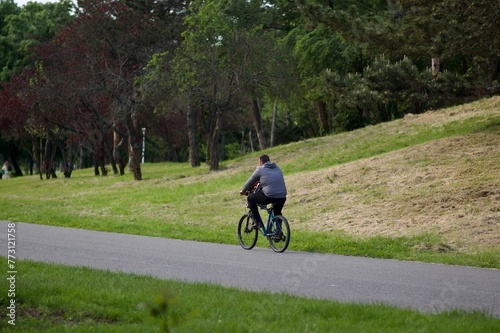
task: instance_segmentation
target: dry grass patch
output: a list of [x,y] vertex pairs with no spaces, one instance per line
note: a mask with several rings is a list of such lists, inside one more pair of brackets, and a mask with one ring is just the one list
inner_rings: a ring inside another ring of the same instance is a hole
[[[448,248],[469,252],[479,249],[500,249],[500,133],[479,133],[442,139],[350,163],[287,177],[287,183],[292,192],[288,203],[287,214],[296,217],[294,227],[317,231],[343,230],[352,235],[364,237],[382,235],[392,237],[437,234],[447,243],[442,245],[444,251]],[[408,127],[413,124],[439,126],[452,118],[463,119],[477,115],[478,111],[473,108],[451,108],[439,115],[432,113],[408,117]],[[498,108],[492,107],[491,114],[499,114]]]

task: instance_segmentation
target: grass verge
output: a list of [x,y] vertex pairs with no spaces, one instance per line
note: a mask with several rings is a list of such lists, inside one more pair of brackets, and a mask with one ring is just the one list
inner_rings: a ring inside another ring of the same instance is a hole
[[[16,326],[9,325],[5,316],[0,323],[0,331],[5,332],[146,332],[165,331],[166,326],[176,332],[373,332],[448,332],[481,333],[498,332],[500,320],[481,313],[468,313],[457,311],[429,314],[382,305],[343,304],[333,301],[302,298],[280,293],[274,294],[252,292],[201,283],[196,284],[162,280],[151,277],[41,263],[23,260],[16,263],[19,272],[16,290]],[[1,308],[7,308],[7,300],[3,294],[0,299]],[[0,283],[1,290],[6,290],[7,282],[3,278]]]

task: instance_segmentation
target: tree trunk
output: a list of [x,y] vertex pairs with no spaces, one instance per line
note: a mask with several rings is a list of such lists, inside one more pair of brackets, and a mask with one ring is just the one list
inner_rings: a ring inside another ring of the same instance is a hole
[[223,111],[217,106],[215,125],[210,134],[209,139],[208,147],[210,171],[215,171],[219,169],[219,154],[218,150],[220,133],[220,127]]
[[71,132],[70,136],[67,141],[66,156],[66,161],[65,165],[64,174],[66,178],[70,178],[73,170],[74,170],[74,162],[73,158],[74,154],[74,150],[75,146],[73,145],[77,142],[73,142],[74,136],[73,132],[72,134]]
[[252,107],[253,111],[254,125],[261,150],[263,150],[267,148],[267,144],[265,138],[262,122],[260,105],[259,104],[259,100],[256,98],[252,100]]
[[64,148],[64,145],[60,145],[59,150],[60,148],[63,159],[63,165],[62,167],[64,175],[64,178],[71,178],[71,174],[73,173],[73,164],[74,166],[73,159],[73,133],[69,133],[69,137],[66,141],[66,148]]
[[432,74],[435,75],[439,73],[440,71],[440,58],[438,57],[434,57],[431,59],[432,69]]
[[99,167],[99,163],[96,157],[96,154],[94,153],[92,153],[92,156],[94,160],[94,174],[95,176],[99,176],[100,174]]
[[14,170],[16,176],[23,176],[22,170],[18,163],[17,156],[19,155],[19,151],[18,146],[13,140],[11,142],[10,140],[11,152],[10,156],[11,160],[12,166]]
[[270,141],[270,147],[273,147],[275,143],[275,139],[276,123],[277,113],[278,109],[277,104],[277,97],[274,102],[273,110],[273,114],[271,126]]
[[95,162],[96,166],[100,169],[101,173],[103,176],[107,176],[108,172],[106,168],[105,156],[107,155],[106,148],[104,140],[105,140],[103,133],[101,132],[99,136],[98,140],[96,140],[95,155]]
[[129,169],[134,176],[134,180],[142,180],[141,163],[141,137],[139,128],[138,123],[138,116],[136,111],[132,110],[130,115],[127,119],[128,144],[129,162]]
[[253,140],[252,136],[252,132],[250,129],[248,136],[249,136],[249,140],[250,150],[253,154],[254,151]]
[[126,160],[125,155],[123,151],[123,144],[126,137],[125,130],[114,125],[113,128],[113,159],[118,166],[120,175],[125,175]]
[[110,148],[107,140],[103,140],[103,147],[106,153],[107,159],[110,163],[113,171],[113,174],[118,174],[118,170],[117,165],[113,156],[113,148]]
[[113,149],[109,149],[107,146],[106,149],[110,158],[111,165],[113,172],[114,176],[115,175],[119,174],[119,169],[118,171],[117,163],[114,157],[114,147]]
[[33,159],[36,164],[37,164],[39,176],[40,176],[40,180],[43,180],[42,171],[42,137],[38,138],[34,136],[32,136],[32,149]]
[[191,105],[189,105],[187,115],[187,126],[188,130],[189,148],[189,156],[190,166],[195,167],[200,166],[200,161],[198,144],[197,139],[196,116],[196,112],[195,108]]
[[244,143],[245,139],[245,129],[242,129],[241,136],[241,138],[240,151],[243,156],[246,152],[245,143],[245,141]]
[[84,153],[83,145],[81,144],[79,144],[79,168],[81,169],[85,168]]
[[316,104],[316,108],[318,116],[320,123],[320,127],[319,131],[320,135],[324,135],[329,133],[330,129],[329,128],[328,119],[326,111],[326,104],[322,101],[317,101]]
[[54,136],[52,132],[48,131],[47,130],[47,135],[45,147],[45,154],[44,163],[45,169],[46,179],[50,179],[50,177],[57,178],[57,176],[55,170],[54,161],[56,150],[56,145]]
[[226,157],[226,135],[224,131],[222,131],[222,132],[220,135],[220,143],[219,156],[219,160],[223,162]]
[[[70,178],[71,176],[72,171],[73,167],[72,162],[72,150],[71,143],[69,143],[66,149],[65,148],[62,144],[58,145],[63,160],[62,163],[62,170],[65,178]],[[71,142],[70,138],[67,142]]]

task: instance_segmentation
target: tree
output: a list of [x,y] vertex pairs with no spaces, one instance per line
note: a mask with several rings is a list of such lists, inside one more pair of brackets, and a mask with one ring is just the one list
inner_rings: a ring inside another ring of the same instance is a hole
[[20,9],[10,0],[0,2],[0,44],[2,47],[2,52],[0,55],[0,82],[7,82],[13,73],[22,67],[34,67],[33,46],[40,42],[47,41],[54,36],[58,29],[71,21],[72,17],[70,12],[71,4],[71,0],[62,0],[57,3],[44,3],[30,2]]
[[430,66],[436,75],[442,68],[474,75],[471,79],[487,86],[498,77],[498,69],[500,45],[500,4],[498,0],[489,0],[467,1],[463,0],[447,1],[419,0],[389,1],[385,4],[378,0],[378,5],[369,7],[365,1],[358,1],[348,10],[340,2],[332,3],[320,0],[296,0],[306,17],[312,22],[322,22],[346,38],[366,44],[373,55],[384,54],[400,61],[405,55],[418,64],[423,63],[425,68]]
[[[69,0],[54,4],[48,4],[30,3],[21,9],[14,7],[11,1],[2,2],[0,4],[0,12],[2,16],[0,41],[3,51],[0,56],[1,74],[0,73],[3,88],[2,98],[5,103],[0,110],[0,117],[6,119],[8,124],[13,120],[16,126],[7,125],[2,132],[3,138],[8,137],[13,152],[20,152],[27,137],[33,142],[31,146],[39,150],[38,135],[47,135],[39,128],[35,129],[31,116],[37,107],[34,89],[37,84],[37,72],[34,47],[39,43],[50,39],[60,27],[71,20],[71,16],[69,12]],[[36,161],[39,155],[38,153],[32,153],[32,159]],[[17,160],[16,156],[11,156],[15,166]],[[22,175],[20,168],[15,173]],[[21,118],[25,123],[18,123]],[[41,161],[38,161],[37,165],[41,166]],[[16,101],[13,105],[11,101]]]
[[17,54],[12,36],[10,36],[10,30],[8,26],[10,20],[14,17],[18,16],[21,10],[14,2],[13,0],[6,0],[8,1],[0,0],[0,48],[2,51],[0,54],[0,82],[5,82],[9,80],[13,65],[18,60],[19,56]]
[[[329,103],[329,97],[333,93],[327,90],[331,88],[324,81],[324,76],[327,71],[329,73],[334,72],[343,76],[350,72],[357,73],[361,72],[367,61],[364,49],[360,46],[354,43],[350,43],[342,39],[337,33],[333,33],[328,27],[323,24],[319,24],[315,29],[307,29],[303,26],[296,27],[287,37],[287,42],[294,45],[293,55],[297,62],[298,69],[301,76],[302,89],[304,92],[304,98],[314,103],[317,116],[319,123],[317,134],[320,135],[328,134],[335,129],[334,119],[338,111],[335,107],[335,102]],[[328,108],[332,111],[331,115],[328,111]]]
[[[170,45],[174,45],[179,39],[182,14],[184,10],[185,2],[180,0],[164,1],[160,2],[152,0],[136,1],[111,1],[105,0],[97,1],[83,0],[78,2],[78,12],[74,23],[67,31],[76,36],[75,40],[83,40],[88,47],[82,55],[87,59],[87,71],[94,75],[94,81],[99,82],[110,99],[109,106],[113,115],[112,122],[117,130],[121,125],[127,130],[129,166],[136,180],[142,180],[142,173],[140,169],[142,133],[141,118],[145,106],[136,80],[140,75],[153,54],[162,51]],[[78,43],[72,43],[76,49]]]
[[0,98],[0,125],[1,139],[7,144],[2,148],[2,153],[7,154],[10,158],[17,176],[22,176],[22,171],[18,164],[17,158],[18,146],[22,146],[22,142],[28,139],[25,131],[26,119],[26,114],[25,109],[27,97],[24,93],[28,83],[21,75],[17,75],[12,78],[12,82],[3,83]]
[[218,170],[219,164],[219,155],[218,146],[222,129],[224,125],[224,119],[230,111],[235,99],[240,92],[243,68],[241,63],[245,61],[244,53],[239,52],[235,45],[238,40],[238,31],[234,29],[230,19],[219,8],[220,3],[197,1],[192,3],[190,14],[186,19],[186,29],[183,34],[183,44],[177,51],[173,63],[174,73],[171,78],[176,82],[170,86],[178,86],[183,96],[189,96],[195,101],[187,105],[190,111],[189,116],[193,117],[194,108],[198,109],[205,121],[204,127],[207,134],[207,147],[210,170]]
[[[359,0],[355,2],[316,0],[296,0],[297,4],[313,29],[318,30],[324,25],[334,34],[341,36],[343,40],[363,46],[369,56],[375,60],[370,67],[364,67],[362,71],[352,71],[347,75],[330,71],[320,75],[316,86],[325,91],[317,96],[328,96],[340,108],[337,117],[344,128],[353,128],[348,118],[352,117],[355,126],[401,116],[406,112],[419,112],[431,107],[440,107],[486,94],[493,90],[500,73],[499,24],[500,6],[492,6],[491,1],[437,1],[425,0],[369,1]],[[356,96],[365,96],[364,107],[359,107]],[[347,94],[339,94],[343,87],[347,87]],[[429,78],[430,66],[434,76]],[[396,75],[390,80],[385,76]],[[340,89],[330,93],[328,89]],[[378,62],[379,56],[386,60]]]
[[[186,29],[182,46],[171,63],[174,70],[171,87],[180,87],[182,94],[191,101],[187,107],[189,119],[195,119],[192,115],[196,112],[204,122],[199,128],[204,131],[207,142],[208,159],[211,170],[217,170],[223,147],[219,147],[219,143],[224,141],[226,130],[236,122],[232,119],[247,119],[238,113],[248,113],[258,138],[260,149],[268,147],[262,115],[263,105],[269,95],[274,99],[283,95],[280,91],[283,83],[290,72],[283,47],[278,38],[282,32],[278,29],[286,24],[277,25],[272,20],[275,15],[271,5],[264,1],[236,1],[222,0],[211,2],[197,1],[192,3],[190,14],[186,20]],[[247,121],[243,121],[236,125],[245,131]],[[196,128],[190,123],[190,131]],[[190,139],[197,136],[190,134]]]
[[176,52],[167,51],[154,55],[148,64],[146,72],[139,80],[141,87],[141,93],[154,107],[154,113],[161,116],[170,117],[174,115],[184,115],[186,120],[184,125],[187,130],[189,161],[192,167],[200,166],[200,160],[197,124],[199,108],[196,105],[194,90],[190,88],[188,84],[185,84],[181,68],[174,64],[173,58]]

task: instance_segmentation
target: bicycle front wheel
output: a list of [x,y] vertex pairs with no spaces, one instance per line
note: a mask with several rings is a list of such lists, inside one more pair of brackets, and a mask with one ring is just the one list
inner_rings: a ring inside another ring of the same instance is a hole
[[268,237],[270,244],[271,248],[276,252],[284,252],[287,248],[289,244],[290,240],[290,229],[289,224],[285,217],[280,215],[276,215],[271,224],[270,230],[268,232]]
[[258,237],[258,230],[252,228],[252,220],[249,213],[245,213],[240,219],[238,226],[238,239],[240,244],[244,249],[249,250],[253,248],[256,244]]

